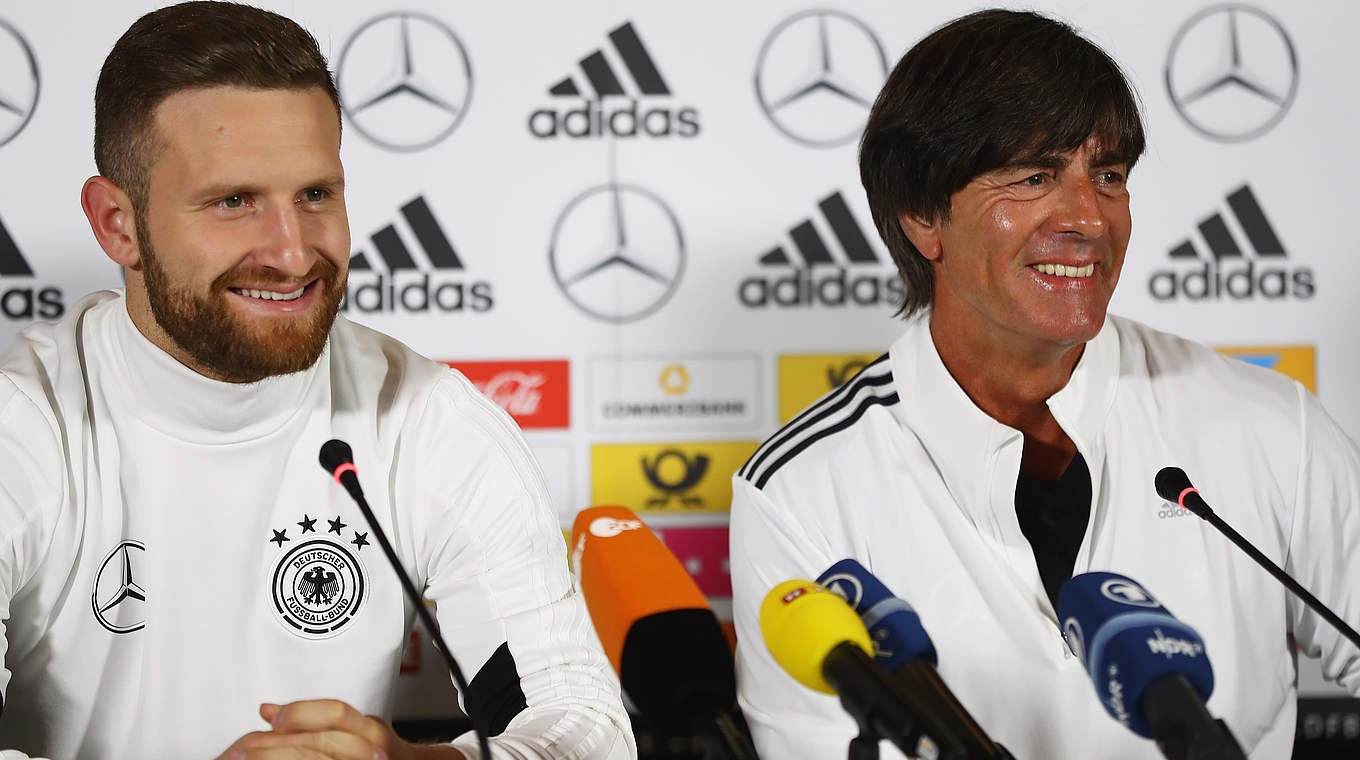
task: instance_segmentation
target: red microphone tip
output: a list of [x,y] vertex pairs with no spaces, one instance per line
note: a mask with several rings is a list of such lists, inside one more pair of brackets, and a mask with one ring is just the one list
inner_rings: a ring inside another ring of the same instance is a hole
[[341,483],[341,477],[344,472],[353,472],[357,476],[357,467],[351,462],[340,464],[334,471],[334,478],[337,483]]

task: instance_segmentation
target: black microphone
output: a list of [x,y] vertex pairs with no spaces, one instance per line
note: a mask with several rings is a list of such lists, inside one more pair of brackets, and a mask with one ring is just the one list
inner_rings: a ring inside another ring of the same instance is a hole
[[331,439],[321,446],[319,457],[320,464],[351,496],[364,516],[420,619],[435,639],[437,650],[444,660],[457,686],[465,697],[468,716],[473,726],[483,758],[492,759],[485,726],[480,707],[471,697],[468,684],[441,633],[438,624],[427,609],[422,596],[402,567],[390,542],[376,519],[361,490],[351,448],[347,443],[338,439]]
[[1291,577],[1218,516],[1202,497],[1183,470],[1177,467],[1163,467],[1155,477],[1155,490],[1161,498],[1178,504],[1211,524],[1315,611],[1330,623],[1356,646],[1360,648],[1360,634]]

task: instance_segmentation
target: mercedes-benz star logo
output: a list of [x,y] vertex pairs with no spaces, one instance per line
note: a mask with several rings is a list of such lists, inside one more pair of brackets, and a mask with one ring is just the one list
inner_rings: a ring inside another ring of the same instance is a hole
[[827,9],[813,9],[791,16],[776,26],[763,43],[756,63],[755,82],[756,96],[764,112],[778,130],[795,141],[814,147],[835,147],[858,138],[870,107],[887,74],[887,61],[882,45],[867,24],[844,12]]
[[36,59],[31,47],[15,27],[0,19],[0,148],[16,137],[29,122],[36,107],[40,89],[40,79]]
[[551,271],[557,284],[572,304],[593,317],[613,324],[637,321],[659,310],[676,291],[686,264],[683,237],[678,221],[666,204],[651,191],[632,185],[613,183],[592,188],[575,197],[564,209],[554,225],[549,254]]
[[92,593],[92,607],[96,620],[108,630],[115,633],[130,633],[141,629],[145,626],[147,597],[145,589],[137,582],[135,568],[144,555],[144,544],[134,540],[123,540],[105,557],[96,576]]
[[1263,11],[1248,5],[1233,3],[1210,6],[1191,17],[1178,31],[1171,44],[1166,61],[1165,78],[1168,93],[1176,110],[1191,127],[1211,138],[1226,142],[1238,142],[1255,138],[1270,130],[1283,118],[1293,100],[1298,86],[1298,63],[1293,43],[1281,23]]
[[472,96],[472,72],[466,50],[452,29],[430,15],[405,11],[382,14],[360,27],[344,45],[337,69],[337,83],[344,112],[357,131],[382,147],[396,151],[417,151],[434,145],[452,133],[464,117]]

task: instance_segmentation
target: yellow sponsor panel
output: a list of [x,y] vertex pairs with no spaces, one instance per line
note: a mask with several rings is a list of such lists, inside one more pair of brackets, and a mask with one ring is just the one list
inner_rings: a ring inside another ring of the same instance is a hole
[[1298,381],[1312,392],[1316,394],[1316,350],[1314,346],[1294,345],[1292,346],[1250,346],[1216,347],[1219,352],[1258,366],[1274,369]]
[[781,424],[787,422],[803,409],[830,390],[846,382],[865,366],[878,357],[881,353],[783,355],[778,358],[779,390],[779,415]]
[[731,442],[632,444],[599,444],[592,446],[591,464],[592,478],[592,505],[618,505],[630,508],[639,513],[688,513],[725,512],[730,508],[731,494],[730,478],[745,462],[760,444],[756,441]]

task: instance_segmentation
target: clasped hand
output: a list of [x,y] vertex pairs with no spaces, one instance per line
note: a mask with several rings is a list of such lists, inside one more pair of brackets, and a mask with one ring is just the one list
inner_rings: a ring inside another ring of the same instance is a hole
[[346,703],[335,700],[306,700],[283,705],[265,703],[260,706],[259,715],[271,725],[269,729],[246,734],[231,745],[217,760],[466,760],[463,754],[450,746],[421,746],[411,744],[397,737],[390,724],[381,718],[364,715]]

